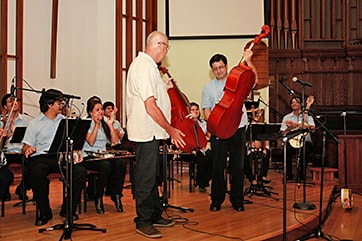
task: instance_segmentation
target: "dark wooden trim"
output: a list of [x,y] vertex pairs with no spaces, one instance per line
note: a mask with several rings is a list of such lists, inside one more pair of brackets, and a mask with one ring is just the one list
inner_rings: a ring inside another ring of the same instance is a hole
[[123,86],[122,61],[123,52],[122,45],[122,34],[123,30],[122,21],[122,11],[123,9],[122,0],[115,0],[116,7],[115,12],[115,20],[116,18],[115,29],[116,36],[115,45],[115,89],[116,87],[115,92],[116,97],[115,104],[118,108],[119,110],[117,113],[117,118],[120,119],[120,117],[123,112],[123,99],[122,101]]
[[56,79],[56,66],[57,42],[58,22],[58,0],[53,0],[52,3],[52,19],[51,38],[51,49],[50,68],[50,78],[54,79],[55,77]]
[[1,28],[0,45],[1,51],[0,49],[1,57],[0,74],[1,74],[0,78],[1,82],[0,89],[2,95],[6,93],[7,87],[7,67],[8,57],[7,53],[8,49],[7,47],[8,43],[7,39],[8,33],[7,35],[8,29],[8,0],[1,0]]
[[[15,69],[16,67],[16,86],[22,88],[23,86],[23,44],[24,22],[24,0],[17,0],[16,11],[16,64]],[[16,95],[19,99],[23,99],[23,91],[17,91]],[[23,106],[23,102],[19,107],[19,111],[22,112]]]

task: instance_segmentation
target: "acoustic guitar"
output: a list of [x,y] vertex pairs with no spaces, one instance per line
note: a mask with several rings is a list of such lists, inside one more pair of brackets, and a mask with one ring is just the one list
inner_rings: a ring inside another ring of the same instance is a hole
[[[304,142],[302,138],[308,134],[308,132],[305,132],[301,134],[294,137],[289,140],[290,145],[294,148],[302,148],[304,144]],[[308,97],[306,101],[306,108],[304,109],[308,110],[314,102],[314,96],[312,95]],[[306,124],[306,120],[308,116],[308,112],[306,111],[305,111],[303,115],[303,117],[302,121],[298,122],[298,124],[301,124],[302,122]],[[300,129],[301,129],[301,127],[297,127],[292,130],[293,131]]]

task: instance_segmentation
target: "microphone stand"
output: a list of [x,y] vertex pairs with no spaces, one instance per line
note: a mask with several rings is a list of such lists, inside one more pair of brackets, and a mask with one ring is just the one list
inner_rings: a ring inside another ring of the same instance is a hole
[[257,99],[264,104],[264,105],[268,107],[270,111],[278,116],[278,117],[283,118],[283,115],[274,108],[262,100],[262,98]]
[[[302,172],[303,178],[303,202],[296,202],[293,206],[293,208],[304,210],[312,210],[316,209],[316,206],[312,203],[306,201],[306,154],[305,136],[303,134],[300,143],[303,143],[302,151],[303,153],[303,157],[302,164],[303,162],[302,168],[303,168]],[[305,95],[305,83],[303,84],[302,82],[302,112],[304,116],[305,106],[305,99],[304,101]],[[304,129],[304,118],[302,121],[302,129]],[[298,177],[300,172],[298,169]]]
[[315,121],[320,125],[323,130],[322,154],[321,167],[321,185],[320,190],[319,211],[319,220],[318,225],[311,233],[307,234],[300,239],[297,239],[297,241],[301,241],[306,240],[313,238],[322,238],[329,241],[332,241],[332,239],[326,238],[322,230],[322,227],[324,223],[325,219],[323,221],[322,218],[322,206],[323,198],[324,178],[325,157],[325,151],[326,133],[328,133],[335,141],[338,145],[340,143],[338,139],[319,121],[316,117],[313,112],[310,112]]
[[283,241],[287,241],[287,229],[286,225],[287,215],[286,216],[287,207],[286,209],[287,203],[287,178],[287,174],[286,155],[287,157],[286,144],[287,142],[294,137],[300,134],[302,134],[307,131],[303,129],[302,130],[298,130],[290,132],[286,134],[282,138],[283,144],[282,142],[283,148],[283,158],[284,156],[283,163]]

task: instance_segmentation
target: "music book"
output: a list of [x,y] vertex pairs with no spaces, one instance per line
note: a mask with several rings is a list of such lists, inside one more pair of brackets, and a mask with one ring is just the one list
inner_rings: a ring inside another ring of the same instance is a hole
[[[73,150],[82,150],[89,127],[90,127],[91,121],[90,119],[83,119],[78,118],[74,119],[68,119],[68,135],[71,141],[73,139]],[[57,131],[49,150],[48,153],[52,153],[65,152],[66,150],[67,135],[66,130],[66,123],[67,119],[62,119],[58,126]]]

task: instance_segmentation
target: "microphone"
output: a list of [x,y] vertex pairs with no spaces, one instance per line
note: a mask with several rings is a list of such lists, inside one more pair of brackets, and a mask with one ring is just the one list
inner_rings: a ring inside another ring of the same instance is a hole
[[36,118],[34,116],[27,113],[28,112],[23,112],[23,114],[32,118],[32,119]]
[[297,77],[293,77],[292,80],[293,82],[297,82],[305,86],[313,87],[312,86],[312,84],[308,82],[301,80],[300,81]]
[[79,96],[77,96],[69,94],[62,94],[62,97],[68,99],[72,99],[70,98],[77,99],[81,99],[81,97]]
[[279,81],[279,83],[283,85],[288,91],[288,94],[292,96],[295,95],[295,92],[287,86],[284,82],[286,79],[286,78],[284,75]]
[[11,89],[10,87],[10,92],[11,96],[10,97],[11,99],[15,99],[15,89],[16,91],[15,82],[15,76],[12,80]]

